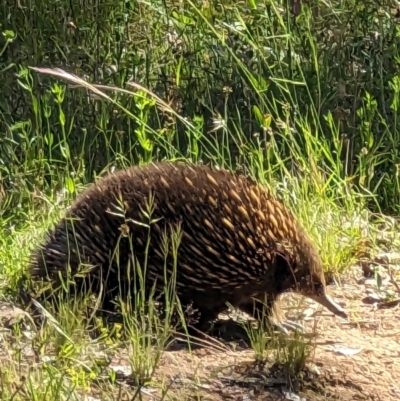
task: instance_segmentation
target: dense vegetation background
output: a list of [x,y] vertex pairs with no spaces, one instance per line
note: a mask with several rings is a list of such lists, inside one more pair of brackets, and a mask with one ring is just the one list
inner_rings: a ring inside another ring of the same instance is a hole
[[[294,18],[289,3],[263,1],[156,1],[146,2],[124,1],[72,1],[34,2],[4,1],[1,6],[1,125],[0,129],[2,213],[25,201],[33,191],[49,191],[57,187],[73,192],[83,176],[88,180],[104,169],[158,158],[187,157],[197,160],[210,160],[236,168],[250,162],[259,170],[285,170],[300,174],[311,168],[330,178],[329,186],[342,182],[375,200],[374,206],[398,213],[400,199],[398,109],[400,87],[398,73],[398,19],[393,5],[374,2],[335,1],[330,4],[313,2],[314,11],[302,3],[302,13]],[[117,104],[99,99],[93,92],[71,82],[31,71],[30,67],[60,68],[92,83],[127,89],[129,93],[106,91]],[[131,82],[141,85],[165,101],[169,107],[157,107],[151,95],[132,87]],[[170,112],[169,108],[180,114],[179,118]]]
[[115,168],[160,159],[184,158],[244,171],[271,187],[297,214],[321,250],[326,268],[341,271],[350,265],[362,239],[361,215],[368,220],[371,212],[400,213],[400,138],[399,11],[397,3],[359,0],[310,1],[292,4],[286,1],[174,0],[132,1],[86,0],[52,1],[4,0],[0,6],[0,260],[1,289],[10,288],[24,271],[29,252],[83,186]]

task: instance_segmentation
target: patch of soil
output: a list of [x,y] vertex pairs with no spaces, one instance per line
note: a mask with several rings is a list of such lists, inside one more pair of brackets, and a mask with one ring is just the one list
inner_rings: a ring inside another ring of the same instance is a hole
[[[332,400],[343,401],[359,400],[372,401],[396,401],[400,399],[400,340],[399,305],[392,303],[393,307],[380,309],[377,304],[365,303],[366,294],[370,293],[373,280],[363,278],[359,276],[348,277],[341,288],[329,287],[329,291],[336,301],[346,309],[350,316],[347,320],[336,317],[313,302],[293,295],[286,295],[282,305],[287,307],[287,315],[293,316],[296,309],[300,312],[300,319],[292,319],[298,322],[302,321],[306,332],[316,334],[315,349],[312,356],[308,359],[307,368],[296,383],[286,376],[284,368],[277,365],[256,366],[254,362],[254,352],[248,348],[233,349],[222,344],[219,349],[213,345],[194,350],[191,354],[185,349],[165,352],[154,379],[157,382],[170,383],[170,391],[175,395],[177,400],[193,396],[193,399],[220,401],[224,400],[241,401],[275,401],[279,400],[308,401]],[[124,365],[125,357],[121,355],[114,363]]]
[[[340,287],[328,287],[329,294],[350,314],[348,319],[337,318],[311,300],[291,294],[286,294],[282,301],[283,309],[290,320],[303,324],[305,332],[311,337],[314,345],[306,366],[296,380],[287,374],[287,369],[271,360],[262,365],[255,363],[254,351],[240,341],[236,343],[228,343],[212,339],[205,346],[188,351],[186,344],[179,343],[164,352],[150,386],[141,390],[141,400],[159,400],[161,395],[159,388],[170,387],[166,399],[172,400],[253,401],[321,401],[325,400],[346,401],[356,400],[369,401],[396,401],[400,399],[400,341],[399,304],[395,302],[386,303],[387,308],[380,308],[373,299],[376,294],[375,281],[365,277],[356,269],[349,274]],[[127,351],[119,351],[112,358],[109,367],[115,371],[119,380],[128,387],[132,386],[132,378]],[[0,320],[4,329],[18,319],[14,309],[0,308]],[[5,335],[0,329],[0,353],[5,359],[10,350],[2,346],[1,338]],[[32,351],[24,359],[31,366],[38,359]],[[104,399],[98,389],[93,389],[93,400]],[[227,325],[228,334],[234,331],[234,326]],[[131,394],[136,390],[131,388]]]

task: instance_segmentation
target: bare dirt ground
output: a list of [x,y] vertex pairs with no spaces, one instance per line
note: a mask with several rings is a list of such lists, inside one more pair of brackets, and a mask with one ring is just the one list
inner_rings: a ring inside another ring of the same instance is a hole
[[[377,295],[374,278],[365,278],[358,267],[342,281],[342,288],[329,286],[329,292],[339,304],[346,308],[350,316],[348,320],[335,317],[314,303],[301,297],[288,296],[284,301],[284,307],[300,303],[298,310],[303,324],[307,333],[316,333],[315,346],[307,364],[307,370],[297,383],[288,381],[283,368],[270,362],[261,367],[254,364],[254,351],[248,348],[238,346],[235,350],[231,345],[211,346],[199,348],[189,353],[185,346],[178,346],[164,353],[153,379],[154,385],[142,389],[141,394],[143,400],[160,400],[160,391],[155,387],[169,387],[167,399],[186,400],[276,401],[281,400],[304,401],[337,400],[346,401],[355,400],[392,401],[400,399],[400,328],[399,317],[400,307],[396,300],[389,303],[383,308],[378,306],[374,299]],[[130,372],[128,354],[124,351],[119,352],[112,357],[110,366],[128,387]],[[98,388],[93,388],[92,400],[111,399],[104,398]],[[387,276],[382,283],[382,289],[397,286]],[[7,352],[0,343],[3,356],[7,357]],[[122,396],[113,399],[126,399]]]
[[[351,317],[347,320],[334,317],[311,301],[301,298],[301,311],[306,332],[316,332],[315,349],[307,365],[309,371],[297,385],[298,391],[289,391],[283,370],[271,364],[257,368],[254,363],[254,353],[251,349],[221,350],[206,347],[193,351],[191,356],[186,349],[166,352],[156,373],[156,380],[171,382],[171,390],[179,400],[194,393],[200,400],[266,401],[289,400],[297,401],[308,400],[372,400],[392,401],[400,399],[400,329],[399,316],[400,308],[396,301],[388,304],[386,308],[379,308],[374,300],[376,279],[372,278],[364,278],[357,268],[343,280],[341,288],[329,286],[329,291],[336,301],[346,308]],[[126,364],[125,356],[121,355],[112,362],[120,366]],[[296,303],[300,298],[289,296],[285,305]],[[381,289],[388,288],[392,285],[388,278],[383,281]],[[147,400],[155,399],[152,394]]]

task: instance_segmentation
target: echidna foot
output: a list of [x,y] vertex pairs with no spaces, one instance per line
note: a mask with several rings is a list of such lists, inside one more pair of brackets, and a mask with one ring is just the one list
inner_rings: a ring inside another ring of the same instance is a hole
[[304,333],[304,329],[303,326],[295,322],[288,320],[285,321],[280,323],[276,322],[274,322],[270,325],[274,328],[279,331],[281,331],[285,334],[289,334],[289,331],[299,331],[300,333]]

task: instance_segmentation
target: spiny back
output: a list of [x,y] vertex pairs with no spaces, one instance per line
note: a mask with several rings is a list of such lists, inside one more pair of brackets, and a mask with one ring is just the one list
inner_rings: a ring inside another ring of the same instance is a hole
[[[153,198],[153,235],[159,238],[166,223],[181,223],[183,236],[180,247],[179,262],[183,268],[180,273],[185,280],[196,285],[209,284],[217,288],[237,288],[244,283],[267,274],[268,267],[276,255],[281,255],[298,270],[305,269],[307,274],[320,276],[321,283],[325,285],[320,258],[306,234],[289,211],[259,184],[244,176],[203,166],[178,163],[161,162],[141,167],[137,166],[111,174],[86,189],[68,211],[64,220],[59,223],[42,248],[44,259],[36,255],[36,260],[31,267],[31,275],[44,275],[44,261],[50,273],[57,273],[63,261],[61,257],[68,241],[70,252],[68,261],[78,263],[77,250],[93,264],[104,264],[110,251],[117,243],[121,235],[121,226],[126,223],[137,244],[138,253],[144,252],[147,230],[142,224],[148,223],[146,211]],[[160,250],[154,250],[156,258],[161,259]]]

